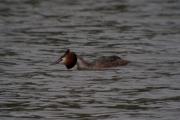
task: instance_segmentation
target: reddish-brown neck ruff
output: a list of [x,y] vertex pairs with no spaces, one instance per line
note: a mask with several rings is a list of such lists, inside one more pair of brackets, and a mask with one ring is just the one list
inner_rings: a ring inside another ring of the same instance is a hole
[[64,55],[62,57],[63,62],[68,69],[70,69],[74,67],[76,65],[77,61],[77,57],[75,53],[70,51],[69,48]]

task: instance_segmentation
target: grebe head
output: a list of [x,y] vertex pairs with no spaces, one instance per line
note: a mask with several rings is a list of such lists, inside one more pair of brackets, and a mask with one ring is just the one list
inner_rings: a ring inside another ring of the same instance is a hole
[[68,48],[65,53],[63,53],[65,54],[61,56],[58,60],[53,63],[54,64],[62,63],[68,68],[66,69],[71,69],[72,68],[76,65],[77,61],[77,57],[75,53],[70,51]]

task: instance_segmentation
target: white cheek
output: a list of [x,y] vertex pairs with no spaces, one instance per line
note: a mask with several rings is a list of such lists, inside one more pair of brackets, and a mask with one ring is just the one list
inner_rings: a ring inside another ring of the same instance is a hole
[[62,63],[65,63],[66,59],[64,56],[62,59]]

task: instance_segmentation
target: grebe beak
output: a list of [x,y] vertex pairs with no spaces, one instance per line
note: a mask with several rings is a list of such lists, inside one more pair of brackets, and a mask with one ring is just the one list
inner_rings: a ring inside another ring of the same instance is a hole
[[52,63],[50,64],[53,65],[61,63],[63,59],[62,58],[61,56],[59,59]]

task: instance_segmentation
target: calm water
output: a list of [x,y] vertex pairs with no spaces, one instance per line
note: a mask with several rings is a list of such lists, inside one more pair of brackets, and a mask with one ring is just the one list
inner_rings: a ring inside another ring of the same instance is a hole
[[[3,120],[178,120],[180,117],[180,0],[1,0],[0,5],[0,119]],[[100,56],[107,55],[117,55],[132,61],[128,66],[102,71],[88,71],[68,70],[61,64],[54,66],[48,65],[64,53],[67,48],[71,48],[72,50],[88,59],[93,60]]]

